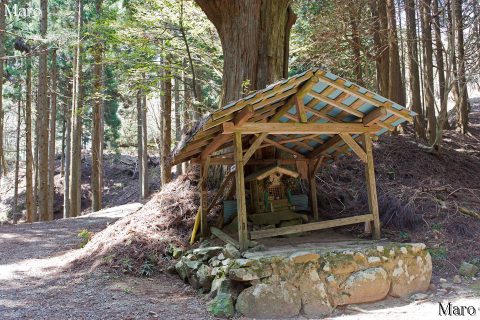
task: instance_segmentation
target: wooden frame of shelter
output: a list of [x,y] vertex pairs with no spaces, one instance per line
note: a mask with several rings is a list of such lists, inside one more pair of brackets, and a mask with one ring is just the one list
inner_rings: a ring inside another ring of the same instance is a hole
[[[208,212],[218,199],[218,193],[212,203],[208,206],[204,181],[211,165],[235,165],[235,180],[238,226],[238,242],[220,230],[212,227],[212,233],[246,251],[251,240],[281,235],[335,227],[359,223],[365,223],[366,232],[372,232],[375,239],[380,239],[380,225],[372,149],[372,140],[386,131],[392,131],[396,126],[405,121],[411,122],[416,114],[393,102],[328,72],[318,69],[312,69],[305,72],[278,82],[237,101],[229,103],[221,109],[209,115],[189,133],[189,139],[181,143],[173,153],[173,165],[190,160],[201,164],[200,195],[201,203],[199,211],[200,226],[202,235],[206,236],[208,232],[206,217]],[[282,165],[296,164],[300,162],[308,166],[311,204],[314,222],[298,225],[248,232],[247,227],[247,214],[244,167],[248,165],[263,165],[275,163]],[[315,175],[320,166],[327,162],[334,161],[338,156],[352,152],[365,163],[365,171],[368,193],[369,213],[331,220],[319,221]],[[273,147],[291,155],[291,159],[257,159],[253,156],[256,151],[266,147]],[[233,146],[233,153],[214,155],[217,151]],[[223,182],[219,192],[223,192],[227,181]],[[234,174],[229,174],[226,180],[231,179]]]

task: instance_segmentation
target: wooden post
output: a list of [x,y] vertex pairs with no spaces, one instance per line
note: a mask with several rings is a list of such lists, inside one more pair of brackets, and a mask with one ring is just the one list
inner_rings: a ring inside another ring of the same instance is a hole
[[[362,135],[363,137],[364,146],[367,157],[365,172],[367,186],[369,207],[371,212],[373,215],[373,239],[380,239],[380,225],[378,203],[375,177],[373,157],[372,146],[372,140],[370,134],[366,133]],[[371,232],[371,223],[366,221],[365,226],[365,232]]]
[[248,247],[248,239],[247,220],[246,205],[245,194],[244,171],[244,163],[242,146],[241,133],[235,131],[234,136],[234,156],[236,167],[236,186],[237,208],[237,216],[239,237],[239,241],[240,251],[245,251]]
[[314,218],[315,221],[318,221],[319,218],[318,211],[317,188],[316,178],[315,176],[315,172],[313,169],[313,165],[310,165],[310,179],[309,177],[310,187],[311,201],[312,211]]
[[205,182],[207,178],[209,165],[210,165],[210,157],[207,157],[205,161],[202,161],[201,166],[200,189],[200,221],[201,235],[205,238],[208,234],[207,216],[208,212],[208,195],[205,186]]

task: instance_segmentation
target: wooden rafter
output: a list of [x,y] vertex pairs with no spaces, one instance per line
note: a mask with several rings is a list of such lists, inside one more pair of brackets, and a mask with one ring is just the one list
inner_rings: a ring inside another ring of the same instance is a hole
[[260,123],[246,123],[240,126],[237,126],[230,122],[228,122],[223,124],[223,134],[230,134],[237,132],[244,134],[254,134],[258,133],[269,134],[338,134],[343,132],[350,133],[357,133],[376,132],[380,130],[381,128],[375,125],[367,127],[360,123],[271,123],[267,126]]
[[346,93],[342,92],[337,99],[337,100],[333,99],[330,98],[314,91],[312,91],[308,94],[317,99],[335,107],[339,109],[361,118],[363,117],[363,113],[359,111],[353,109],[349,106],[345,105],[341,102],[336,101],[341,99],[345,99],[348,95]]
[[286,147],[279,143],[273,140],[266,138],[264,140],[269,143],[273,145],[279,149],[290,153],[294,155],[299,158],[304,158],[304,156],[298,152],[295,151],[291,149]]
[[362,120],[362,121],[365,126],[369,126],[373,124],[381,122],[380,119],[386,116],[387,114],[387,112],[385,108],[383,107],[379,107],[381,108],[377,108],[368,113]]
[[361,146],[347,133],[340,133],[340,135],[343,140],[363,162],[367,162],[367,156],[365,152]]
[[297,113],[298,118],[300,123],[306,123],[307,121],[307,117],[304,104],[303,101],[303,97],[299,97],[297,94],[294,99],[296,107]]

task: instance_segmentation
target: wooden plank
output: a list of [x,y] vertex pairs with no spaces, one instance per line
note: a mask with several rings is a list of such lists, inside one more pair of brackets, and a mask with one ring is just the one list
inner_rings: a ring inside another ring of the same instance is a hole
[[291,234],[308,231],[318,230],[331,228],[341,226],[355,224],[373,220],[373,215],[371,214],[362,215],[356,216],[325,221],[317,222],[284,227],[280,228],[275,228],[263,230],[255,231],[251,231],[251,240],[273,237],[281,235]]
[[230,244],[234,246],[238,249],[240,248],[240,245],[238,241],[237,241],[229,235],[224,232],[221,230],[215,227],[211,227],[211,233],[226,243]]
[[373,217],[374,230],[373,231],[373,238],[379,240],[381,234],[380,229],[380,225],[378,203],[375,177],[373,157],[372,144],[371,136],[368,133],[363,135],[364,146],[367,157],[365,172],[366,179],[370,211],[372,213]]
[[237,216],[239,239],[239,247],[241,251],[245,251],[248,247],[248,241],[247,218],[246,205],[245,194],[244,171],[244,161],[242,147],[242,140],[241,133],[236,132],[238,133],[234,133],[234,156],[236,167],[236,187],[237,209]]
[[193,230],[191,235],[190,244],[191,246],[195,241],[196,235],[198,231],[198,229],[200,222],[200,215],[201,207],[199,207],[196,214],[195,219]]
[[315,134],[311,134],[313,135],[308,135],[300,137],[294,138],[290,138],[286,137],[286,139],[281,139],[283,140],[277,141],[277,142],[281,144],[286,144],[292,142],[297,142],[309,139],[312,139],[318,136]]
[[363,117],[362,121],[365,126],[369,126],[375,123],[382,122],[379,120],[387,115],[387,112],[385,108],[383,107],[381,107],[374,110],[373,110]]
[[260,146],[264,141],[268,135],[268,133],[264,133],[256,137],[255,141],[253,142],[247,151],[244,156],[244,164],[248,163],[248,162],[255,152]]
[[367,161],[367,156],[365,152],[359,144],[352,138],[350,134],[346,133],[340,133],[340,135],[343,140],[364,163]]
[[310,181],[311,205],[314,218],[315,221],[318,221],[319,217],[318,206],[317,191],[316,172],[318,168],[323,161],[324,157],[319,157],[315,162],[310,164]]
[[[353,109],[348,106],[343,104],[342,102],[338,102],[335,100],[321,94],[314,91],[312,91],[308,93],[308,94],[317,99],[335,107],[339,109],[361,118],[363,117],[363,113],[359,111]],[[337,99],[345,98],[349,95],[345,94],[341,94]]]
[[223,134],[230,134],[236,132],[244,134],[255,134],[259,133],[270,134],[338,134],[343,132],[348,133],[373,133],[379,131],[381,128],[375,125],[367,127],[360,123],[290,123],[270,122],[266,125],[261,123],[252,123],[248,122],[240,126],[236,126],[230,122],[223,123]]

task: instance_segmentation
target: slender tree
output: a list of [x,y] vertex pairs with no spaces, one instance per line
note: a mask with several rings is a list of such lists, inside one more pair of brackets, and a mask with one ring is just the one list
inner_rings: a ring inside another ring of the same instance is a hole
[[144,199],[142,189],[143,191],[143,181],[144,177],[143,172],[144,172],[143,167],[143,145],[142,132],[143,134],[142,125],[142,90],[138,88],[136,95],[137,120],[137,153],[138,157],[137,162],[138,173],[139,193],[140,199]]
[[[64,199],[63,218],[70,218],[70,176],[71,154],[71,128],[72,130],[71,121],[72,116],[71,107],[73,104],[73,100],[66,99],[64,106],[65,128],[65,150],[64,179]],[[73,84],[68,77],[66,83],[67,89],[67,96],[73,97]]]
[[407,29],[407,42],[409,81],[409,86],[411,95],[409,108],[419,114],[414,119],[414,125],[417,136],[424,139],[426,139],[424,115],[421,101],[419,69],[418,62],[417,29],[415,16],[415,0],[405,0],[406,25]]
[[449,128],[448,118],[447,113],[447,101],[446,103],[447,96],[445,93],[446,89],[445,76],[445,71],[444,58],[443,54],[444,50],[442,39],[441,31],[440,18],[441,13],[439,9],[439,0],[433,0],[432,13],[434,18],[433,23],[435,38],[435,54],[439,88],[440,106],[440,110],[439,117],[442,117],[441,122],[444,123],[444,127],[445,129]]
[[16,145],[15,156],[15,176],[14,181],[15,179],[14,186],[14,212],[17,213],[18,211],[18,193],[19,173],[20,151],[20,143],[21,135],[20,137],[21,121],[21,113],[22,107],[21,109],[22,91],[20,83],[18,86],[17,107],[17,117],[16,138],[16,142],[15,147]]
[[32,100],[32,84],[31,61],[31,57],[27,57],[26,60],[26,91],[25,114],[25,137],[26,145],[25,144],[26,153],[26,221],[30,223],[35,221],[35,208],[33,186],[33,165],[32,142],[32,112],[31,108]]
[[387,7],[388,31],[388,39],[389,61],[389,83],[388,98],[396,102],[401,105],[405,105],[404,93],[404,89],[402,81],[402,75],[401,71],[398,45],[397,24],[396,20],[395,7],[395,0],[386,0]]
[[[98,35],[94,42],[96,43],[93,54],[94,58],[93,72],[94,78],[94,99],[92,119],[93,124],[92,137],[92,145],[91,149],[92,157],[92,173],[91,177],[92,193],[92,211],[99,211],[102,207],[102,181],[101,177],[102,171],[102,160],[103,156],[102,149],[102,132],[103,116],[102,112],[103,98],[102,64],[103,46],[102,40],[101,40]],[[95,0],[95,11],[98,19],[101,17],[102,9],[102,0]]]
[[76,43],[73,63],[74,69],[73,73],[74,77],[72,96],[71,127],[71,143],[70,170],[70,185],[69,189],[70,195],[70,213],[66,216],[75,217],[81,215],[81,149],[82,123],[83,103],[82,80],[82,42],[83,10],[83,4],[81,0],[77,0],[75,20],[77,28],[77,43]]
[[[143,93],[142,100],[141,118],[142,128],[142,160],[143,164],[142,165],[142,171],[141,173],[143,177],[142,182],[141,190],[142,198],[146,199],[149,195],[149,184],[148,161],[148,142],[147,127],[148,129],[147,122],[147,97],[145,93]],[[145,80],[145,74],[144,77]]]
[[[3,173],[5,176],[7,168],[5,164],[4,155],[4,148],[3,144],[4,136],[4,119],[3,96],[4,70],[4,61],[3,58],[0,62],[0,177]],[[5,40],[6,18],[6,7],[9,0],[0,0],[0,57],[5,57]]]
[[38,75],[37,108],[38,118],[37,117],[38,135],[38,151],[39,155],[38,162],[38,191],[39,219],[44,221],[51,220],[52,215],[49,214],[48,197],[49,192],[48,183],[48,171],[49,167],[48,146],[48,127],[49,111],[47,91],[48,91],[47,56],[47,49],[48,47],[46,42],[48,17],[48,0],[40,0],[40,34],[42,38],[42,43],[40,46],[41,53],[39,54]]
[[164,73],[162,89],[163,93],[162,118],[162,132],[163,141],[162,139],[161,170],[161,176],[162,186],[171,181],[171,167],[168,160],[168,157],[170,153],[171,143],[171,119],[172,99],[172,95],[171,72],[168,65],[167,67],[166,65]]
[[57,97],[57,52],[54,48],[51,55],[52,64],[51,62],[51,78],[50,76],[51,84],[50,96],[49,139],[49,163],[48,204],[48,213],[49,215],[48,220],[53,220],[54,199],[55,189],[54,176],[55,178],[55,164],[56,152],[55,153],[56,128]]
[[425,102],[426,114],[428,122],[428,136],[430,144],[434,144],[436,137],[436,118],[435,111],[434,88],[433,61],[432,29],[431,26],[432,19],[431,14],[431,0],[423,0],[420,5],[421,11],[421,21],[423,50],[424,78],[424,86]]
[[465,66],[466,62],[465,50],[464,45],[462,5],[462,0],[452,0],[452,8],[455,25],[454,31],[456,34],[456,50],[458,57],[457,63],[459,96],[459,100],[457,106],[457,115],[458,113],[457,125],[460,132],[464,133],[468,133],[468,119],[469,105]]
[[[174,80],[174,94],[175,126],[175,142],[176,144],[180,142],[181,138],[181,112],[182,110],[180,98],[180,86],[179,79],[176,75],[173,80]],[[176,167],[176,174],[178,175],[182,174],[182,166],[183,165],[179,164]]]

